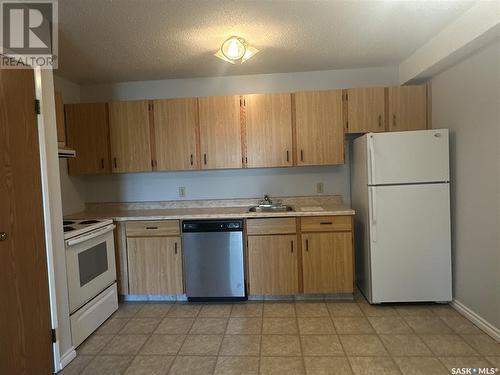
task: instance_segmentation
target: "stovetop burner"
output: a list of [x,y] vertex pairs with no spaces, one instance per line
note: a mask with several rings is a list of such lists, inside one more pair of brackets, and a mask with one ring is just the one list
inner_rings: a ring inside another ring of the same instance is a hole
[[64,226],[74,224],[75,222],[76,221],[68,220],[63,220],[63,224]]
[[74,230],[75,230],[75,228],[70,226],[64,226],[63,229],[64,232],[68,232]]
[[98,223],[100,222],[97,220],[86,220],[84,221],[79,222],[79,224],[86,225]]

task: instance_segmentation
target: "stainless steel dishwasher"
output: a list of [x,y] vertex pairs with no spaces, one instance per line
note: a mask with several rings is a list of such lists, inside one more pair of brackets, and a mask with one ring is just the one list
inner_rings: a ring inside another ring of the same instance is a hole
[[185,220],[182,225],[184,272],[186,292],[189,301],[201,301],[246,300],[243,245],[243,220]]

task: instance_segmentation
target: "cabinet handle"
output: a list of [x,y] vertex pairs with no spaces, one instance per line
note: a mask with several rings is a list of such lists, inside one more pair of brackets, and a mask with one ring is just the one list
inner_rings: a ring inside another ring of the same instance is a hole
[[379,113],[378,120],[378,126],[381,127],[382,125],[382,117]]
[[294,251],[294,244],[292,239],[291,244],[291,253],[295,252]]
[[159,228],[156,226],[149,226],[145,228],[148,230],[155,230]]
[[286,150],[286,161],[289,162],[289,152],[290,151]]
[[307,238],[305,242],[306,244],[306,251],[309,251],[309,242]]
[[114,167],[116,170],[117,166],[117,158],[115,157],[113,159]]
[[330,222],[320,222],[320,225],[332,225],[332,224],[331,220]]
[[5,232],[0,232],[0,241],[6,241],[8,237],[8,234]]
[[190,165],[193,166],[193,154],[191,154],[190,157]]
[[304,158],[303,153],[304,155],[302,148],[300,151],[300,157],[301,161],[304,161]]
[[104,169],[104,158],[101,158],[101,169]]
[[396,121],[396,116],[397,115],[393,114],[393,126],[396,127],[397,126]]
[[204,164],[207,165],[207,155],[205,152],[204,157]]
[[178,246],[176,241],[174,245],[174,251],[176,255],[178,252]]

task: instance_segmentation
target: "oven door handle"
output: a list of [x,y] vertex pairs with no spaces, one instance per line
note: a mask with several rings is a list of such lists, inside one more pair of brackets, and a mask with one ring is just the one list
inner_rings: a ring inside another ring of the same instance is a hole
[[113,230],[114,230],[115,226],[116,225],[112,224],[101,228],[100,228],[96,230],[89,233],[85,234],[79,236],[65,241],[67,247],[68,246],[72,246],[80,243],[94,238],[100,236]]

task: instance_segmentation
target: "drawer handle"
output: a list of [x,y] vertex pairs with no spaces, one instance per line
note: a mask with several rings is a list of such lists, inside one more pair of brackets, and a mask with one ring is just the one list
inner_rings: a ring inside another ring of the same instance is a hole
[[156,226],[149,226],[147,227],[146,228],[146,229],[150,230],[154,230],[159,228]]
[[330,225],[334,224],[330,221],[331,222],[320,222],[320,225]]

